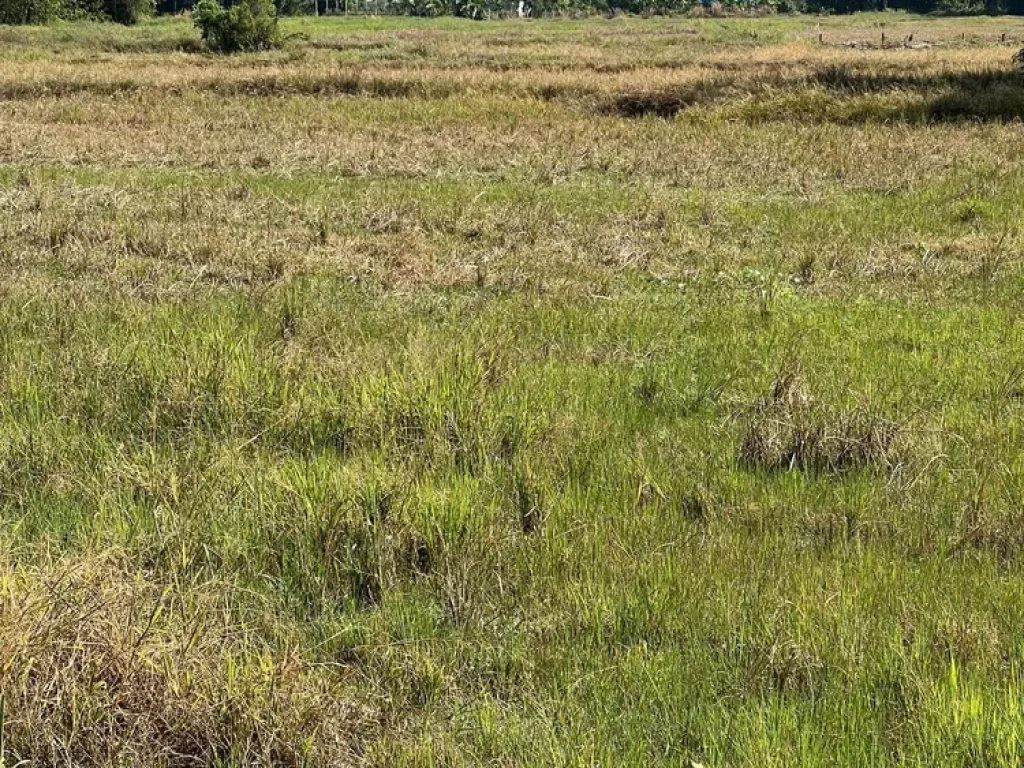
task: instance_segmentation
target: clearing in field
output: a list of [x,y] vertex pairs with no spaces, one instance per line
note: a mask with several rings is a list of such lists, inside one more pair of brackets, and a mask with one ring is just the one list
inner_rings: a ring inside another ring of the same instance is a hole
[[204,54],[188,19],[149,21],[129,30],[86,24],[0,30],[0,764],[42,766],[1018,766],[1024,758],[1020,663],[1024,657],[1024,373],[1021,202],[1024,197],[1024,82],[1011,63],[1024,19],[926,19],[892,14],[842,18],[682,19],[497,22],[364,18],[283,21],[284,51],[227,57]]

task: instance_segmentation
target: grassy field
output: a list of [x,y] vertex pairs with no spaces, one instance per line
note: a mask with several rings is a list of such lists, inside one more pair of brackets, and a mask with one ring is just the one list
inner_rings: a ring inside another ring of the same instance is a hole
[[1024,760],[1024,343],[1020,221],[1024,193],[1024,80],[1011,66],[1024,18],[928,19],[891,14],[836,18],[688,19],[485,22],[375,18],[288,20],[285,51],[229,58],[203,55],[188,19],[156,20],[131,29],[82,25],[0,29],[0,761],[2,766],[1017,766]]

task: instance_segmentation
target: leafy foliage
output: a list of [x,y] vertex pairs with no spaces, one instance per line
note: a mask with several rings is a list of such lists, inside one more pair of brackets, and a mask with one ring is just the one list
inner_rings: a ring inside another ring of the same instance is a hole
[[281,40],[276,9],[271,0],[246,0],[226,9],[216,0],[200,0],[193,12],[193,19],[203,38],[212,50],[224,53],[264,50],[280,47]]
[[57,0],[0,0],[0,24],[41,24],[52,20],[56,15],[58,8]]
[[152,14],[154,10],[154,0],[0,0],[0,24],[45,24],[59,18],[68,20],[81,19],[116,22],[127,25],[135,24],[143,17]]
[[[527,0],[523,9],[532,17],[546,16],[602,14],[689,14],[697,16],[762,15],[789,13],[843,14],[895,10],[937,15],[1024,14],[1024,0]],[[42,24],[57,19],[88,19],[133,24],[141,17],[153,13],[175,13],[199,7],[194,0],[0,0],[0,24]],[[230,42],[256,39],[255,49],[274,47],[273,36],[260,40],[260,32],[275,26],[266,12],[273,8],[279,16],[311,14],[316,3],[321,13],[340,13],[340,0],[335,0],[333,11],[331,0],[268,0],[264,3],[243,2],[225,9],[215,2],[206,4],[207,10],[202,14],[208,27],[230,25],[235,31],[222,30],[224,40]],[[446,16],[480,19],[517,15],[518,0],[348,0],[345,12],[435,17]]]
[[154,0],[104,0],[104,7],[105,15],[112,21],[123,24],[130,25],[137,23],[140,19],[153,13],[154,5]]

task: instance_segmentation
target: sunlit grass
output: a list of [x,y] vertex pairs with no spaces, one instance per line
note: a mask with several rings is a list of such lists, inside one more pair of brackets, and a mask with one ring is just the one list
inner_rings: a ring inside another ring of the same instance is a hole
[[[188,19],[157,20],[129,30],[93,24],[0,31],[0,215],[0,648],[4,765],[664,765],[744,766],[1017,765],[1021,762],[1022,351],[1020,341],[1020,87],[1009,60],[1016,19],[934,19],[884,14],[847,18],[549,20],[524,23],[367,18],[286,21],[285,32],[301,32],[282,53],[226,58],[199,53]],[[942,44],[925,49],[860,50],[837,43],[872,40],[882,30]]]

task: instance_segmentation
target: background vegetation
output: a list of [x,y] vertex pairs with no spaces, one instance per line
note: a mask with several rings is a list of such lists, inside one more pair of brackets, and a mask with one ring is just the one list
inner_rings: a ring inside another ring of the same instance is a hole
[[153,0],[0,0],[0,25],[13,25],[24,24],[35,25],[49,23],[58,19],[69,20],[85,20],[114,22],[129,25],[137,23],[140,18],[152,14],[156,7]]
[[271,0],[253,0],[236,4],[226,9],[216,0],[201,0],[192,13],[193,20],[203,39],[212,50],[224,53],[267,50],[280,47],[281,41],[276,11]]
[[[783,13],[847,14],[852,12],[893,10],[936,15],[1024,14],[1024,0],[530,0],[523,5],[523,12],[532,17],[577,17],[622,14],[712,16],[761,16]],[[519,14],[519,0],[273,0],[277,10],[281,15],[330,14],[410,15],[423,17],[454,16],[480,20],[485,19],[515,17]],[[59,20],[87,19],[133,24],[141,17],[155,11],[162,14],[175,14],[193,9],[196,0],[0,0],[0,24],[40,24]],[[229,8],[238,4],[231,0],[222,0],[221,4]]]
[[940,20],[883,13],[859,17],[495,22],[385,18],[282,19],[283,51],[203,56],[191,19],[146,20],[132,28],[85,22],[0,29],[0,680],[3,764],[102,766],[478,765],[583,766],[1016,766],[1022,762],[1021,663],[1024,656],[1024,364],[1020,214],[1022,86],[1009,61],[1024,26],[1011,19]]

